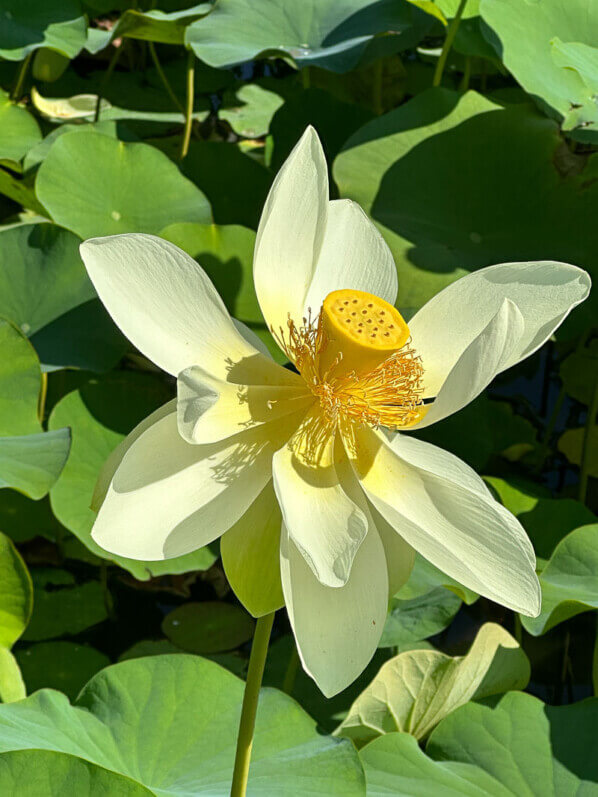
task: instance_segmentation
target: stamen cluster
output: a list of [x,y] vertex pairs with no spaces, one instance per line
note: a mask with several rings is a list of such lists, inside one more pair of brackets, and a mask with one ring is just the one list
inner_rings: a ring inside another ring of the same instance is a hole
[[320,356],[329,343],[323,331],[319,316],[312,318],[310,310],[307,317],[303,319],[303,325],[298,327],[289,316],[286,333],[281,327],[278,334],[271,330],[286,354],[302,376],[312,392],[319,400],[324,413],[332,425],[344,419],[367,424],[375,428],[382,426],[392,429],[404,428],[419,419],[422,402],[422,381],[423,369],[421,360],[408,343],[369,372],[359,374],[352,370],[338,368],[343,359],[341,351],[323,374],[320,368]]

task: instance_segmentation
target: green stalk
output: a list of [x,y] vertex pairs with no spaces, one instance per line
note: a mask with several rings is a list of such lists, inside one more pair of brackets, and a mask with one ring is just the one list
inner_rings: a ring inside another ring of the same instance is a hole
[[98,92],[94,117],[94,122],[99,122],[100,114],[101,101],[106,88],[107,88],[110,78],[117,64],[119,58],[122,51],[124,39],[121,42],[115,49],[112,55],[107,69],[102,79]]
[[598,376],[595,381],[593,392],[587,415],[582,446],[580,469],[580,479],[578,491],[578,500],[584,504],[586,500],[589,473],[588,473],[590,457],[592,430],[594,426],[598,409]]
[[26,56],[26,57],[22,63],[18,74],[16,83],[11,96],[14,101],[18,101],[20,99],[27,71],[33,55],[33,51]]
[[436,87],[440,86],[444,69],[450,50],[458,29],[467,1],[468,0],[461,0],[455,16],[452,20],[448,28],[447,33],[438,62],[437,63],[432,83],[432,86]]
[[459,90],[464,92],[468,90],[471,76],[471,66],[472,58],[468,55],[465,60],[465,66],[461,82],[459,88]]
[[300,661],[296,645],[293,640],[293,646],[285,674],[282,688],[285,693],[291,696],[294,690],[296,677],[299,667]]
[[186,104],[184,115],[185,115],[185,122],[181,147],[181,160],[185,158],[188,152],[192,128],[193,116],[194,92],[194,65],[195,57],[193,51],[188,50],[187,77]]
[[164,72],[158,57],[154,43],[150,41],[148,45],[149,52],[159,77],[163,84],[166,91],[176,108],[180,111],[183,116],[185,115],[185,110],[175,94]]
[[237,741],[236,753],[230,797],[245,797],[246,793],[253,740],[254,729],[259,695],[275,612],[258,618],[253,640],[243,701]]

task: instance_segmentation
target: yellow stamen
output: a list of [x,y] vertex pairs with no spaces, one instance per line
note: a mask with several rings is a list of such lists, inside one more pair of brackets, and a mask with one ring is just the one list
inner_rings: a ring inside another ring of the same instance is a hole
[[[299,327],[289,318],[286,332],[281,329],[277,339],[318,400],[329,423],[335,426],[343,419],[395,429],[407,427],[419,418],[422,402],[421,393],[422,363],[409,344],[409,328],[396,309],[379,298],[364,292],[345,290],[333,292],[326,298],[320,316],[303,318],[303,326]],[[373,329],[362,343],[359,323]],[[345,332],[345,312],[357,313],[346,326],[352,330]],[[358,312],[363,320],[356,320]]]

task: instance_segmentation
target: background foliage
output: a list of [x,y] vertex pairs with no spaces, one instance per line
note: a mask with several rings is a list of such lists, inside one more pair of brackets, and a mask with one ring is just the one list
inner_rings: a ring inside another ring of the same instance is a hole
[[[259,312],[251,275],[255,230],[272,178],[309,122],[317,128],[329,160],[333,195],[356,199],[373,218],[393,251],[399,275],[399,308],[407,319],[443,286],[479,267],[508,260],[559,259],[598,271],[598,5],[592,0],[228,0],[190,5],[182,0],[2,0],[0,24],[0,700],[0,791],[7,794],[227,795],[253,620],[238,603],[223,574],[217,543],[185,557],[157,563],[111,558],[90,539],[92,491],[102,462],[139,420],[174,396],[174,383],[129,346],[97,300],[77,252],[81,238],[136,231],[158,234],[185,249],[205,267],[231,312],[271,345]],[[260,708],[250,785],[252,795],[499,795],[598,795],[596,610],[598,606],[598,348],[595,295],[573,313],[548,346],[505,376],[467,409],[420,435],[460,456],[483,474],[496,496],[525,526],[537,553],[544,605],[538,619],[522,618],[473,594],[419,557],[409,582],[393,597],[379,651],[357,684],[327,701],[300,668],[285,613],[277,616]]]

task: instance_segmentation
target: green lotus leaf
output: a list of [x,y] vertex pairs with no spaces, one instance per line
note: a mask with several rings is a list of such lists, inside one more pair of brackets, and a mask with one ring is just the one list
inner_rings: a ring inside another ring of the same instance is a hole
[[542,601],[541,614],[535,618],[521,616],[522,623],[528,632],[536,636],[544,633],[560,623],[587,610],[598,608],[598,522],[577,529],[568,534],[556,547],[546,566],[540,574],[540,583],[542,590]]
[[236,225],[211,225],[184,223],[167,226],[160,235],[175,244],[192,256],[203,268],[211,279],[231,314],[242,321],[252,323],[264,323],[253,285],[253,251],[255,244],[255,233],[247,228]]
[[594,97],[598,89],[598,50],[595,32],[598,22],[598,7],[593,0],[543,0],[539,2],[520,2],[516,0],[480,0],[480,13],[487,27],[483,30],[506,66],[523,88],[553,115],[561,119],[564,130],[574,130],[577,138],[597,142],[598,107]]
[[[129,660],[105,669],[89,682],[71,707],[65,696],[45,689],[18,703],[0,706],[0,753],[22,750],[54,751],[91,763],[127,778],[156,795],[225,795],[229,793],[244,682],[214,663],[195,656],[175,654]],[[352,744],[319,734],[312,719],[290,698],[275,690],[262,690],[258,712],[247,793],[274,797],[283,794],[318,794],[363,797],[366,793],[363,773]]]
[[154,410],[171,398],[171,392],[162,380],[152,376],[130,372],[116,372],[100,380],[95,380],[68,394],[57,403],[50,416],[49,423],[50,430],[67,424],[72,430],[73,443],[70,455],[62,475],[50,493],[52,508],[58,520],[68,529],[94,554],[104,559],[111,559],[140,580],[146,580],[154,576],[206,569],[216,560],[216,554],[207,547],[181,557],[160,561],[147,562],[113,556],[102,549],[91,539],[91,529],[96,516],[90,507],[98,475],[107,457],[134,427]]
[[566,706],[549,706],[528,694],[512,692],[482,704],[472,702],[458,709],[439,724],[430,737],[424,753],[413,737],[403,733],[391,733],[376,739],[361,750],[360,755],[366,774],[369,797],[381,797],[391,794],[400,797],[429,797],[432,793],[448,797],[507,797],[511,795],[594,795],[598,793],[595,725],[598,720],[598,700],[593,699]]
[[586,405],[590,405],[598,374],[598,340],[594,339],[588,346],[572,353],[562,363],[560,369],[560,376],[567,394]]
[[280,93],[280,81],[270,81],[264,80],[258,83],[245,83],[224,93],[222,105],[218,110],[218,116],[230,124],[235,133],[244,138],[258,138],[267,134],[272,118],[276,112],[284,104],[284,95]]
[[[181,166],[182,173],[204,193],[211,205],[214,219],[217,224],[234,224],[257,229],[261,212],[265,202],[272,179],[271,173],[258,162],[241,151],[237,145],[225,142],[207,141],[192,141],[188,153]],[[180,136],[171,140],[172,150],[167,153],[176,158],[180,143]]]
[[[517,459],[520,453],[533,450],[536,443],[536,430],[530,422],[516,413],[508,403],[491,400],[484,393],[462,410],[439,423],[417,433],[418,437],[450,451],[464,460],[476,470],[483,470],[492,456],[498,454]],[[472,429],[476,430],[476,434],[471,434]]]
[[270,166],[275,171],[279,170],[307,126],[311,124],[318,131],[328,162],[332,162],[349,136],[373,117],[372,113],[356,103],[342,102],[326,91],[316,88],[294,93],[274,114],[270,127],[273,143]]
[[70,434],[68,428],[58,428],[51,432],[44,432],[38,418],[38,402],[41,384],[40,364],[34,349],[23,333],[7,321],[0,319],[0,488],[10,487],[25,493],[35,499],[43,498],[56,480],[66,461],[70,445]]
[[141,11],[134,9],[127,9],[118,19],[110,31],[96,31],[93,36],[88,37],[86,48],[90,53],[96,53],[103,49],[116,38],[124,37],[166,44],[179,45],[184,43],[185,28],[191,23],[208,13],[211,8],[211,3],[206,2],[181,10],[168,13],[159,10]]
[[147,797],[153,793],[127,778],[82,760],[59,753],[36,751],[18,751],[11,753],[5,753],[0,759],[0,788],[4,794],[26,794],[38,797],[53,797],[58,794],[71,794],[80,797],[96,795],[112,795],[120,797]]
[[14,227],[0,232],[0,315],[9,319],[30,337],[46,370],[69,366],[85,368],[89,370],[104,370],[114,365],[128,345],[100,303],[79,256],[80,238],[54,225],[42,223]]
[[39,48],[46,47],[56,50],[70,58],[74,58],[85,45],[87,25],[79,0],[3,0],[0,16],[0,58],[12,61],[21,61],[30,53]]
[[19,648],[15,654],[29,694],[43,688],[60,690],[73,700],[89,679],[98,672],[110,664],[108,657],[92,647],[68,641],[50,641],[37,643],[25,648]]
[[11,540],[0,532],[0,647],[10,648],[22,634],[26,627],[31,615],[33,603],[33,590],[30,576],[26,566]]
[[39,169],[36,180],[37,196],[57,223],[70,229],[83,238],[129,232],[157,233],[170,223],[188,221],[210,222],[211,218],[209,204],[200,190],[181,175],[176,166],[160,151],[144,143],[123,143],[95,132],[83,136],[71,132],[57,139]]
[[80,584],[75,584],[75,580],[71,572],[55,569],[33,569],[32,574],[34,590],[34,611],[22,638],[27,641],[38,641],[66,635],[75,635],[106,619],[107,613],[103,589],[98,581],[90,581]]
[[466,657],[451,657],[436,650],[409,650],[386,662],[372,682],[355,701],[335,734],[350,738],[360,747],[378,736],[395,731],[404,731],[419,739],[427,737],[434,727],[453,711],[471,700],[505,692],[511,689],[523,689],[529,681],[530,667],[527,657],[516,641],[501,627],[493,623],[487,623],[481,627]]
[[377,50],[373,38],[391,31],[384,39],[384,54],[395,52],[415,46],[431,27],[432,18],[405,0],[398,2],[383,0],[319,0],[306,6],[287,0],[263,0],[258,12],[250,0],[225,0],[216,5],[211,14],[189,26],[186,31],[186,42],[200,59],[213,66],[221,68],[234,66],[264,55],[288,56],[299,67],[317,65],[338,72],[348,71],[356,66],[360,60],[368,60],[368,49]]
[[19,162],[25,156],[27,152],[41,140],[41,133],[34,117],[24,108],[11,101],[8,94],[0,89],[0,160]]
[[412,646],[418,642],[439,633],[449,626],[461,606],[461,599],[453,592],[443,587],[438,587],[423,595],[407,600],[402,600],[395,597],[391,600],[390,609],[379,645],[379,647],[398,647],[400,651],[404,645]]
[[[562,142],[556,124],[525,103],[501,107],[473,91],[460,94],[443,89],[430,89],[364,126],[348,140],[334,164],[333,173],[342,195],[357,201],[376,222],[393,251],[399,274],[398,306],[409,316],[444,286],[474,269],[500,262],[552,259],[575,263],[596,272],[598,245],[598,228],[593,222],[598,206],[598,154],[578,158]],[[595,306],[590,299],[572,321],[581,326],[592,319]],[[521,8],[536,9],[543,4],[523,2]],[[571,229],[584,229],[584,235],[572,236]]]
[[23,699],[26,695],[26,691],[25,686],[21,672],[17,662],[12,652],[7,648],[0,646],[0,702],[7,703]]
[[[558,441],[558,450],[562,452],[572,464],[579,466],[581,465],[585,437],[588,433],[585,427],[579,427],[581,428],[569,429],[562,434]],[[594,425],[589,431],[589,440],[587,444],[589,448],[589,454],[587,460],[587,471],[588,475],[594,478],[598,478],[598,426]]]
[[176,608],[165,617],[162,623],[162,630],[169,640],[179,648],[191,653],[204,654],[217,653],[236,649],[253,637],[254,622],[250,615],[237,605],[213,601],[205,601],[200,603],[190,602]]
[[486,481],[496,492],[500,500],[521,522],[532,541],[538,560],[538,565],[543,568],[546,560],[550,557],[556,546],[564,537],[575,529],[583,525],[594,523],[597,519],[593,512],[580,502],[566,498],[551,498],[549,493],[537,485],[526,485],[493,477],[486,477]]

